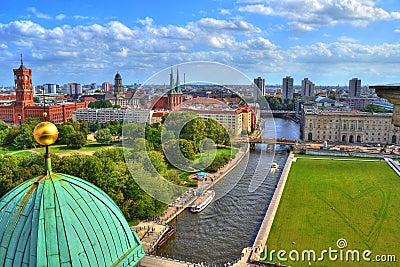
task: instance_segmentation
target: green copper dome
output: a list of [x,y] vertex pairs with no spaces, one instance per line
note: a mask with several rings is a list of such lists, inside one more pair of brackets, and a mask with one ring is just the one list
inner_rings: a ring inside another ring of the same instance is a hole
[[110,197],[97,187],[87,181],[68,175],[51,173],[50,158],[46,158],[47,174],[24,182],[6,194],[0,201],[0,266],[115,266],[135,266],[143,258],[144,254],[141,243],[136,234],[132,232],[121,211]]

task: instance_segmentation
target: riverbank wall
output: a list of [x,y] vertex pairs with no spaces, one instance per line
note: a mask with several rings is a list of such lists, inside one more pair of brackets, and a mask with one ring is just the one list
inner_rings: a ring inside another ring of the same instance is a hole
[[[219,171],[219,174],[216,178],[214,174],[214,178],[213,182],[205,184],[203,190],[206,191],[210,189],[216,184],[220,181],[229,173],[235,168],[237,167],[242,160],[249,152],[249,145],[246,145],[246,147],[241,148],[239,152],[237,153],[241,153],[238,155],[230,162],[226,165]],[[187,202],[182,207],[178,207],[173,214],[170,215],[167,219],[163,221],[163,224],[167,224],[171,222],[172,221],[183,212],[186,208],[190,207],[197,198],[198,197],[194,197],[194,198]]]
[[313,149],[306,149],[305,153],[306,155],[323,156],[347,157],[351,157],[372,158],[380,158],[382,159],[387,157],[390,158],[400,158],[400,155],[392,155],[381,153],[369,153],[363,152],[343,151],[328,150],[320,149],[321,150]]
[[259,260],[260,256],[264,249],[266,243],[278,208],[284,189],[294,156],[293,152],[290,152],[287,159],[280,178],[268,208],[251,249],[249,260],[252,264],[253,263]]

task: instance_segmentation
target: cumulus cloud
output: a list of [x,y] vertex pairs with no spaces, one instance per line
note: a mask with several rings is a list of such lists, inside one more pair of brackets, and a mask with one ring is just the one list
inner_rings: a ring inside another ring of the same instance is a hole
[[253,5],[242,6],[244,7],[239,7],[239,11],[243,12],[247,12],[259,14],[264,15],[274,15],[274,10],[272,7],[263,5],[264,4],[256,4],[258,5],[251,4]]
[[395,29],[394,32],[396,33],[400,33],[400,29]]
[[307,24],[299,22],[290,22],[288,23],[289,27],[288,30],[290,31],[288,32],[300,33],[304,33],[309,32],[315,30],[314,27],[311,26]]
[[319,26],[334,25],[338,23],[347,23],[356,26],[367,26],[371,21],[386,20],[395,20],[400,19],[400,12],[389,12],[381,8],[376,6],[374,0],[308,0],[304,1],[290,0],[271,0],[261,4],[249,4],[238,7],[238,10],[242,12],[256,13],[271,16],[279,16],[288,18],[292,23],[292,29],[302,32],[306,32],[315,27]]
[[203,18],[194,24],[198,27],[206,29],[218,30],[239,31],[260,32],[260,29],[256,27],[250,23],[247,22],[242,20],[235,21],[219,20],[212,18]]

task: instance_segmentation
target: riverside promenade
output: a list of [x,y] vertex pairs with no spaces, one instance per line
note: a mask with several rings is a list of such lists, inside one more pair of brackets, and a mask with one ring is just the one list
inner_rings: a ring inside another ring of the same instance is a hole
[[[187,192],[172,203],[171,203],[169,207],[161,216],[157,218],[157,222],[164,224],[168,224],[180,214],[187,208],[191,206],[195,200],[199,197],[199,188],[196,189],[192,188]],[[206,191],[212,188],[212,186],[220,181],[232,170],[239,164],[244,157],[249,151],[249,146],[241,148],[234,158],[229,163],[224,166],[217,172],[212,175],[212,179],[208,179],[201,185],[203,186],[202,191]]]
[[[269,233],[271,229],[276,213],[287,179],[291,166],[294,156],[292,152],[290,152],[275,191],[268,208],[261,225],[252,247],[248,252],[250,256],[248,259],[250,263],[256,262],[260,259],[260,255],[263,251],[268,238]],[[244,265],[236,265],[239,266],[246,266]]]

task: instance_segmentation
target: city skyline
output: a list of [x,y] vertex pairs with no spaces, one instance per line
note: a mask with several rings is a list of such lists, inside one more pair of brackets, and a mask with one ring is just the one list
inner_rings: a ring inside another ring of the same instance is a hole
[[400,35],[400,12],[396,11],[396,1],[363,0],[340,1],[316,0],[312,1],[244,0],[230,1],[222,0],[190,2],[190,6],[183,1],[153,2],[126,1],[113,2],[101,0],[94,3],[86,0],[55,3],[47,0],[37,2],[26,0],[16,5],[10,2],[3,3],[0,12],[0,87],[13,85],[12,69],[18,66],[21,52],[27,66],[33,70],[33,84],[79,82],[83,84],[110,81],[117,72],[121,73],[125,84],[142,83],[169,66],[192,61],[210,61],[229,65],[247,75],[250,81],[259,76],[266,79],[266,84],[280,84],[284,76],[292,76],[296,84],[300,84],[303,78],[308,77],[317,85],[348,85],[349,78],[358,77],[364,85],[398,82],[396,65],[400,60],[400,44],[398,40]]

